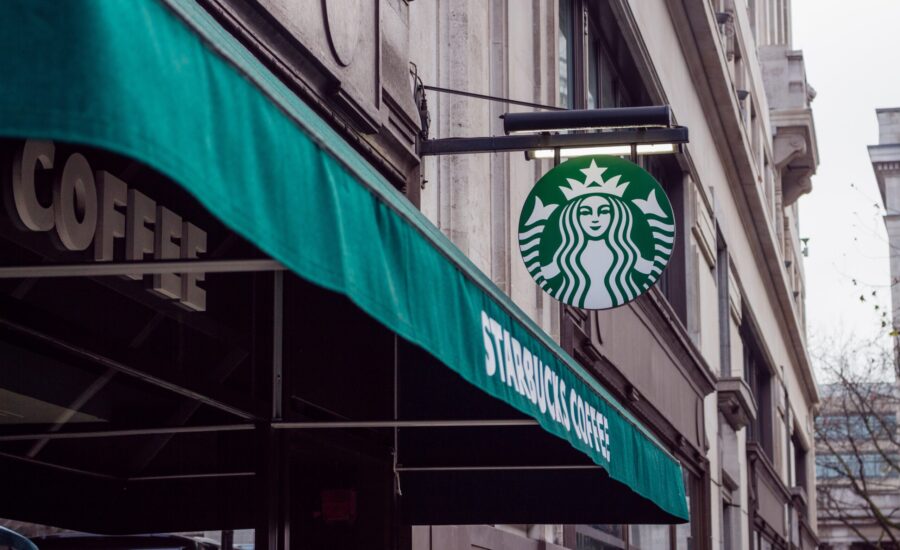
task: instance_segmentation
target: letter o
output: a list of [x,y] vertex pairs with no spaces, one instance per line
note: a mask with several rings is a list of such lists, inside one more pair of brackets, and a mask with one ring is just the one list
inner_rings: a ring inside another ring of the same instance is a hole
[[54,183],[53,193],[56,230],[60,240],[65,248],[72,251],[85,250],[92,242],[96,228],[98,211],[97,194],[93,173],[87,159],[79,153],[74,153],[68,159],[61,173]]

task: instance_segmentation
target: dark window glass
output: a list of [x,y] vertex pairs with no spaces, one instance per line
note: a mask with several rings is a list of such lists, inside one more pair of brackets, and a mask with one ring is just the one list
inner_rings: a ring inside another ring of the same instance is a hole
[[626,544],[624,539],[625,527],[621,525],[601,524],[595,524],[591,525],[581,525],[577,527],[575,546],[576,550],[604,550],[625,548]]
[[592,109],[601,107],[601,94],[599,70],[600,44],[599,38],[597,37],[595,28],[591,26],[589,35],[588,66],[587,107]]
[[640,550],[671,550],[671,526],[665,525],[631,525],[629,532],[629,548]]
[[559,84],[559,99],[560,105],[570,108],[574,108],[574,98],[572,92],[572,86],[574,69],[573,50],[573,8],[570,0],[559,0],[559,40],[558,44],[559,54],[558,66]]
[[660,276],[657,285],[672,306],[683,325],[687,326],[688,309],[686,279],[686,261],[683,242],[687,234],[683,214],[684,194],[683,173],[674,157],[666,155],[642,157],[641,163],[646,170],[660,183],[672,205],[675,216],[676,234],[674,248],[667,267]]
[[699,479],[694,476],[686,470],[683,473],[685,490],[690,517],[690,523],[680,524],[675,526],[675,547],[681,549],[692,550],[699,535],[699,525],[694,519],[705,513],[705,511],[698,510],[700,502],[693,497],[699,492]]
[[900,455],[889,455],[890,460],[879,453],[865,453],[858,456],[852,453],[840,453],[836,454],[816,454],[816,477],[822,479],[833,479],[851,476],[858,478],[864,477],[871,479],[899,477],[900,473],[891,463],[897,464],[900,459]]
[[723,235],[717,226],[717,254],[716,269],[719,321],[720,363],[723,378],[733,376],[731,361],[731,325],[729,284],[729,257],[727,247]]
[[625,93],[620,82],[615,69],[607,53],[605,52],[600,57],[600,84],[601,106],[605,108],[608,107],[624,106]]
[[897,419],[895,414],[890,413],[880,415],[870,414],[850,414],[822,415],[816,418],[816,428],[821,437],[836,440],[851,438],[856,439],[866,439],[872,437],[886,437],[896,435],[897,427]]
[[[138,274],[131,277],[87,276],[23,280],[6,279],[0,282],[0,354],[3,358],[0,379],[0,423],[38,431],[53,429],[139,429],[239,423],[270,409],[271,395],[264,366],[272,363],[273,273],[208,273],[202,276],[175,273],[164,278]],[[86,439],[39,443],[21,450],[32,459],[119,478],[203,469],[240,471],[253,465],[252,454],[242,452],[253,440],[245,431],[227,435],[184,437]],[[103,174],[104,185],[117,185],[132,200],[142,196],[141,205],[169,221],[169,233],[147,223],[146,230],[168,247],[190,247],[189,239],[176,237],[176,229],[195,232],[194,251],[204,259],[256,259],[265,257],[256,248],[233,233],[179,187],[148,167],[106,151],[56,142],[54,168],[41,171],[39,184],[45,189],[68,160],[78,154],[95,174]],[[17,211],[0,208],[0,257],[6,265],[77,264],[89,267],[95,263],[95,249],[67,250],[57,245],[54,233],[31,231],[20,225]],[[6,171],[23,146],[21,141],[0,140],[0,168]],[[126,260],[126,236],[115,234],[108,258],[116,262]],[[10,181],[0,181],[0,195],[9,192]],[[201,439],[217,452],[199,451]],[[126,209],[112,205],[123,219]],[[0,451],[11,452],[7,444]]]
[[805,490],[807,489],[807,468],[806,464],[807,460],[807,451],[802,446],[798,438],[793,436],[794,461],[795,481],[795,485],[801,487]]
[[749,327],[745,325],[742,329],[742,338],[744,346],[744,367],[746,379],[755,399],[758,411],[756,420],[749,425],[749,439],[761,446],[769,460],[774,460],[773,429],[773,409],[771,393],[771,372],[762,359],[758,344]]

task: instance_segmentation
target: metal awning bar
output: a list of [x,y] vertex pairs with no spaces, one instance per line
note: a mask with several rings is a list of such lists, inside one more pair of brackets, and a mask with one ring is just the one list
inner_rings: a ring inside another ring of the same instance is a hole
[[111,475],[58,464],[41,460],[34,459],[11,453],[0,452],[0,457],[38,466],[45,467],[64,472],[84,475],[101,479],[114,480],[118,478]]
[[[108,358],[104,356],[68,343],[31,328],[0,318],[0,326],[28,336],[67,352],[72,353],[95,363],[148,383],[234,415],[245,420],[255,420],[255,415],[195,391]],[[52,433],[42,435],[42,437],[57,435]]]
[[[272,429],[293,430],[320,429],[364,429],[387,428],[437,428],[460,427],[499,427],[538,426],[537,421],[529,419],[511,419],[489,420],[421,420],[407,421],[399,420],[377,421],[294,422],[275,422],[271,424]],[[135,429],[82,431],[76,432],[49,432],[34,434],[22,434],[0,435],[0,443],[31,440],[78,439],[114,437],[122,437],[175,434],[247,431],[255,429],[257,424],[238,424],[194,426],[181,426]]]
[[521,419],[509,420],[421,420],[409,421],[399,420],[377,421],[345,421],[323,422],[280,422],[271,424],[273,429],[290,429],[294,430],[315,429],[356,429],[389,428],[436,428],[459,427],[503,427],[526,426],[538,426],[537,421],[529,419]]
[[430,85],[419,84],[423,90],[427,90],[473,98],[502,103],[553,111],[564,111],[568,108],[512,99],[465,91]]
[[217,473],[195,474],[184,474],[162,475],[149,476],[129,477],[126,481],[160,481],[175,480],[194,479],[217,478],[250,477],[255,476],[257,472],[247,471],[242,472],[227,472]]
[[468,153],[491,153],[496,152],[571,147],[644,144],[651,143],[688,143],[688,129],[684,127],[672,128],[635,128],[583,133],[561,134],[522,134],[498,136],[465,138],[449,138],[420,141],[419,152],[420,156]]
[[130,262],[61,264],[43,264],[39,265],[0,267],[0,279],[21,278],[86,277],[109,276],[142,275],[168,273],[226,273],[282,271],[287,269],[277,261],[268,259],[243,260],[158,260]]
[[524,471],[547,470],[588,470],[601,469],[600,466],[594,465],[501,465],[497,466],[447,466],[425,467],[398,467],[394,470],[398,472],[434,472],[457,471],[508,471],[519,470]]
[[0,442],[11,442],[44,439],[51,440],[96,438],[141,436],[171,434],[201,433],[218,432],[249,431],[255,428],[255,424],[235,424],[229,425],[187,426],[121,430],[105,430],[70,432],[58,432],[35,434],[21,434],[0,436]]

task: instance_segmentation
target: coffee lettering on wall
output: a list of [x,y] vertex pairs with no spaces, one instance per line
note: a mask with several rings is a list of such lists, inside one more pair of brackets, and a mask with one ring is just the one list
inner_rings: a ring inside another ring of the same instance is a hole
[[[12,167],[12,193],[17,225],[26,230],[37,232],[54,232],[63,249],[74,252],[87,250],[92,244],[94,260],[100,262],[119,260],[142,261],[149,255],[158,260],[195,259],[207,250],[207,233],[138,190],[129,188],[126,182],[103,170],[94,171],[86,157],[75,152],[64,159],[56,159],[56,147],[52,141],[28,140],[17,150]],[[176,300],[179,305],[192,311],[204,311],[206,307],[206,291],[197,284],[206,278],[202,273],[167,273],[153,275],[151,291],[164,298]],[[37,170],[50,171],[52,188],[47,194],[38,189]],[[124,239],[124,258],[115,258],[115,239]],[[42,204],[40,197],[51,196],[51,204]],[[129,275],[133,280],[143,280],[142,275]]]

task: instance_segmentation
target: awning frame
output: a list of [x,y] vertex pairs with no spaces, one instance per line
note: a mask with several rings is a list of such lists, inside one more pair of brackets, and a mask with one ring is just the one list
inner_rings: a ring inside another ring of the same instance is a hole
[[[412,205],[345,140],[196,4],[188,0],[160,0],[123,8],[115,0],[96,0],[80,5],[52,3],[7,6],[18,14],[7,33],[0,33],[0,42],[22,55],[3,56],[0,66],[10,79],[0,92],[0,136],[58,140],[96,147],[133,158],[180,184],[226,225],[309,282],[344,295],[376,321],[430,354],[487,394],[538,420],[545,431],[562,439],[608,471],[611,477],[677,519],[688,520],[680,465],[669,450],[601,385],[583,365],[578,364]],[[569,397],[564,388],[577,388],[594,410],[611,416],[619,456],[612,462],[591,443],[550,414],[536,413],[523,392],[486,375],[478,314],[500,321],[513,339],[534,349],[556,381],[565,379],[556,403]],[[153,28],[153,47],[116,47],[117,43],[134,45],[134,34]],[[304,248],[323,243],[343,261],[327,261]],[[429,299],[431,287],[439,284],[445,295],[439,312]],[[57,33],[34,32],[30,26],[61,20]],[[368,232],[372,246],[361,247],[344,233]],[[440,329],[448,311],[454,311],[455,333]],[[299,189],[285,184],[303,177],[320,179]],[[351,207],[353,226],[341,219],[342,208]],[[277,145],[278,158],[259,157]],[[316,225],[288,223],[297,219],[315,219]],[[53,78],[72,84],[64,88],[53,84]],[[48,64],[47,59],[64,59],[66,63]],[[148,93],[163,86],[167,94]],[[195,140],[197,127],[207,132]]]

